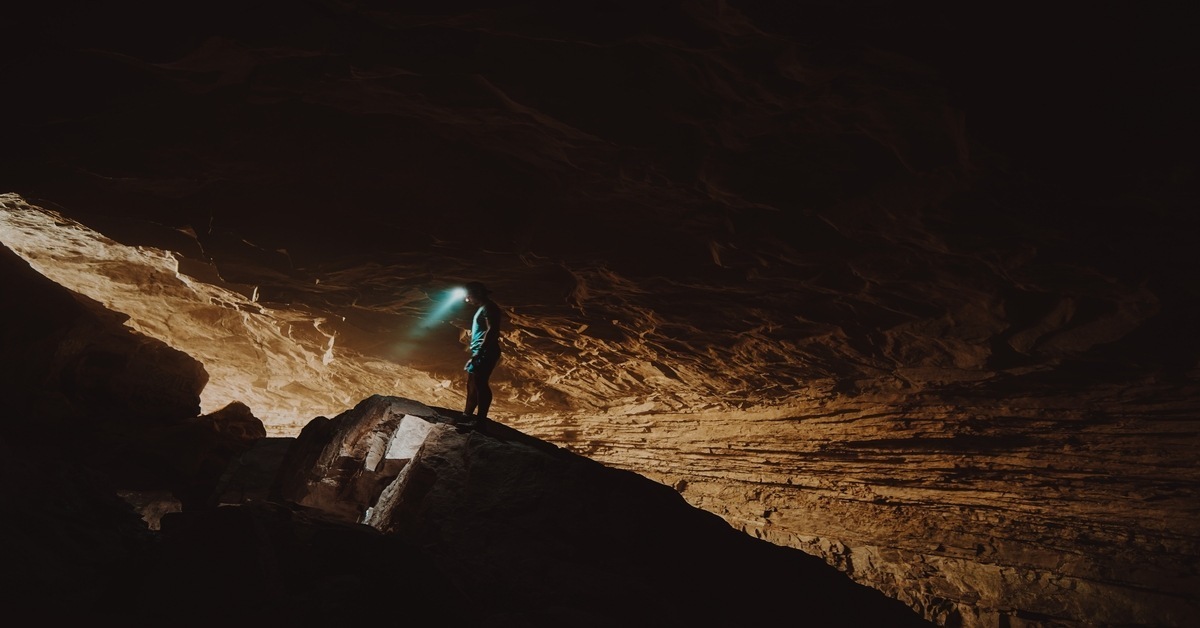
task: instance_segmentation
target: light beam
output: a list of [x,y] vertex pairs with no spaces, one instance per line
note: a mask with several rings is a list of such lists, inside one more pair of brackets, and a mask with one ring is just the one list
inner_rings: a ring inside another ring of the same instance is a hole
[[440,298],[436,299],[434,308],[428,313],[419,326],[419,329],[424,330],[429,328],[440,322],[445,322],[441,319],[455,307],[462,304],[467,294],[465,287],[457,286],[444,291]]

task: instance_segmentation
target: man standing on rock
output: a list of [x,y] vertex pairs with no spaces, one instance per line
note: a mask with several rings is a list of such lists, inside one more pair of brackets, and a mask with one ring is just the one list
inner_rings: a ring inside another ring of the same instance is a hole
[[489,297],[490,292],[481,282],[471,282],[465,285],[466,293],[465,302],[478,307],[473,316],[469,348],[472,356],[465,366],[466,376],[466,400],[463,414],[464,423],[469,426],[486,421],[492,397],[489,379],[500,358],[500,345],[499,341],[502,318],[501,310]]

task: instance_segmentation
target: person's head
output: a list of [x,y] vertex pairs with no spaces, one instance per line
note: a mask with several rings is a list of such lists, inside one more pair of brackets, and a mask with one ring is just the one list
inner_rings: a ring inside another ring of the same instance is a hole
[[486,299],[490,292],[483,283],[477,281],[473,281],[466,284],[464,287],[466,291],[466,301],[471,302],[481,302]]

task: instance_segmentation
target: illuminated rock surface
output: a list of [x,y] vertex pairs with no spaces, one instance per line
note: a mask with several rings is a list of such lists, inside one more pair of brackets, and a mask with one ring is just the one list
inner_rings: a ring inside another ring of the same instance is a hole
[[[28,359],[34,388],[6,378],[0,391],[9,403],[0,426],[5,515],[0,525],[5,608],[16,617],[35,613],[43,622],[91,621],[142,624],[167,616],[182,625],[236,624],[351,625],[395,620],[397,614],[438,617],[444,625],[560,626],[699,624],[746,625],[747,608],[753,608],[753,624],[791,622],[796,599],[815,604],[808,621],[821,626],[921,626],[929,624],[901,602],[853,581],[816,557],[743,535],[716,516],[690,506],[673,490],[638,475],[608,467],[494,423],[467,434],[443,421],[450,412],[401,398],[374,396],[336,417],[313,419],[297,439],[268,439],[261,422],[239,403],[202,417],[179,417],[157,392],[175,385],[144,368],[145,394],[125,402],[126,383],[120,377],[94,378],[82,399],[63,369],[42,369]],[[77,337],[139,338],[112,316],[95,314],[5,250],[0,271],[25,297],[0,309],[7,330],[24,323],[26,338],[6,337],[5,361],[63,355],[69,366],[96,353]],[[151,353],[172,373],[170,355],[194,367],[195,362],[150,338],[137,343],[106,342],[104,355],[111,364],[138,364]],[[54,312],[57,304],[63,315],[37,322],[28,313]]]
[[1164,8],[1107,5],[1082,13],[951,7],[917,9],[880,3],[730,2],[712,5],[618,2],[583,16],[559,3],[394,9],[335,2],[182,5],[125,2],[67,10],[53,2],[11,9],[4,67],[14,118],[0,175],[0,241],[56,281],[130,318],[127,325],[198,360],[209,377],[199,402],[206,416],[239,401],[278,439],[380,393],[456,409],[461,401],[463,310],[430,317],[447,287],[472,279],[487,283],[510,316],[493,414],[507,426],[612,466],[646,475],[753,536],[811,552],[945,625],[1186,626],[1200,615],[1200,358],[1194,98],[1182,91],[1196,71],[1183,53],[1190,23]]

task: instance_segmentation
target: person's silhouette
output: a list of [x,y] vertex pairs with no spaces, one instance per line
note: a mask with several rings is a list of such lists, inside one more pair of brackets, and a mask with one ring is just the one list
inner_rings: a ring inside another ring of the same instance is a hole
[[469,348],[472,356],[465,366],[466,376],[466,400],[463,414],[466,422],[485,421],[493,398],[489,382],[490,377],[500,358],[500,344],[499,339],[502,320],[501,310],[489,297],[490,292],[481,282],[471,282],[465,285],[466,293],[465,302],[478,307],[473,315]]

